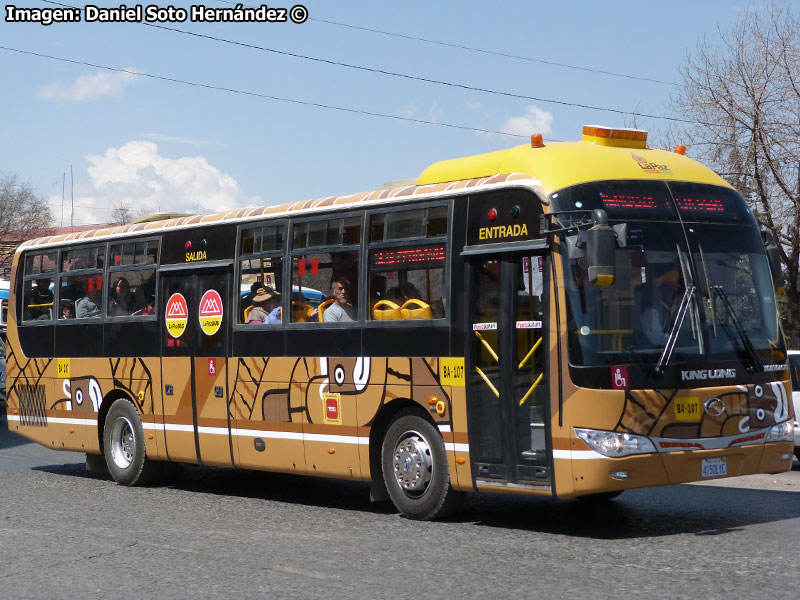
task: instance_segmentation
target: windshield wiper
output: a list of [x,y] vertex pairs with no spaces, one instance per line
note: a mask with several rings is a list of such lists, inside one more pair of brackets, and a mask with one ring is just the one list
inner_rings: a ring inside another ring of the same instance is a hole
[[712,291],[713,284],[710,276],[704,256],[702,245],[698,244],[698,248],[701,261],[705,278],[707,295],[711,316],[713,332],[715,339],[717,336],[717,319],[715,302],[714,301]]
[[[751,372],[759,372],[763,370],[758,354],[754,347],[750,338],[741,323],[733,308],[725,291],[722,286],[710,286],[711,292],[722,300],[722,303],[735,327],[745,351],[750,359],[751,365]],[[715,300],[712,299],[712,305]]]
[[696,286],[692,285],[687,287],[681,300],[678,310],[673,319],[664,349],[656,365],[655,370],[657,375],[663,375],[670,360],[687,312],[696,292]]

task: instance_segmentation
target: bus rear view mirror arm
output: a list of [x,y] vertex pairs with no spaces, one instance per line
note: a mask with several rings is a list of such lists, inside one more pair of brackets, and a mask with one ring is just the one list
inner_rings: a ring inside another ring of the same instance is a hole
[[615,263],[616,235],[614,230],[608,224],[608,217],[606,211],[601,209],[595,209],[592,216],[594,224],[587,232],[587,262],[589,282],[597,286],[608,286],[613,285],[615,276]]

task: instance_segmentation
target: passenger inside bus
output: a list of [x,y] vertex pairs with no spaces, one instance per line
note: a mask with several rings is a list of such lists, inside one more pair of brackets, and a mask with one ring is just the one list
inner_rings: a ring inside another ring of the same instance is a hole
[[110,295],[109,304],[109,316],[128,316],[137,311],[135,299],[131,293],[129,281],[123,277],[119,277],[116,281]]
[[276,324],[281,323],[281,294],[272,288],[268,287],[259,287],[252,299],[252,307],[247,310],[247,324],[259,324],[263,323]]
[[155,314],[155,296],[150,296],[149,300],[143,309],[138,313],[144,316],[153,315]]
[[333,302],[324,309],[323,320],[326,322],[351,322],[357,320],[357,309],[350,304],[350,292],[351,288],[349,280],[342,276],[334,276],[331,282],[331,289]]
[[95,286],[89,284],[86,295],[76,301],[76,317],[79,318],[100,317],[100,290]]
[[53,305],[54,296],[52,290],[49,289],[50,285],[50,278],[43,278],[36,281],[36,285],[32,289],[27,304],[30,316],[29,318],[35,320],[46,320],[50,318]]

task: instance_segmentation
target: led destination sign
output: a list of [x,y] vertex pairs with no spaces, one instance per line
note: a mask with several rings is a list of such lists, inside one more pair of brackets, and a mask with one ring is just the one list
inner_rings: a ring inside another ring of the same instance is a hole
[[445,250],[443,246],[435,246],[431,247],[406,248],[398,249],[387,249],[374,251],[371,256],[372,266],[377,267],[420,266],[430,266],[443,265],[445,261]]

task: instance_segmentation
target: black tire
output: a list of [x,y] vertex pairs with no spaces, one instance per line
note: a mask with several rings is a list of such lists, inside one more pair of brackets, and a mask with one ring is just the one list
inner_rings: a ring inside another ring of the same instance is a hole
[[121,399],[114,402],[107,414],[103,433],[104,453],[109,472],[114,480],[119,484],[129,486],[137,486],[146,485],[153,482],[162,473],[162,466],[159,462],[148,459],[146,455],[143,431],[141,420],[135,407],[129,400]]
[[455,510],[465,495],[451,487],[449,470],[443,440],[439,431],[430,422],[415,411],[403,411],[396,416],[387,429],[382,446],[382,468],[384,481],[390,497],[397,509],[406,517],[419,520],[430,520],[443,517]]
[[800,460],[800,447],[795,447],[794,452],[794,453],[798,460]]

